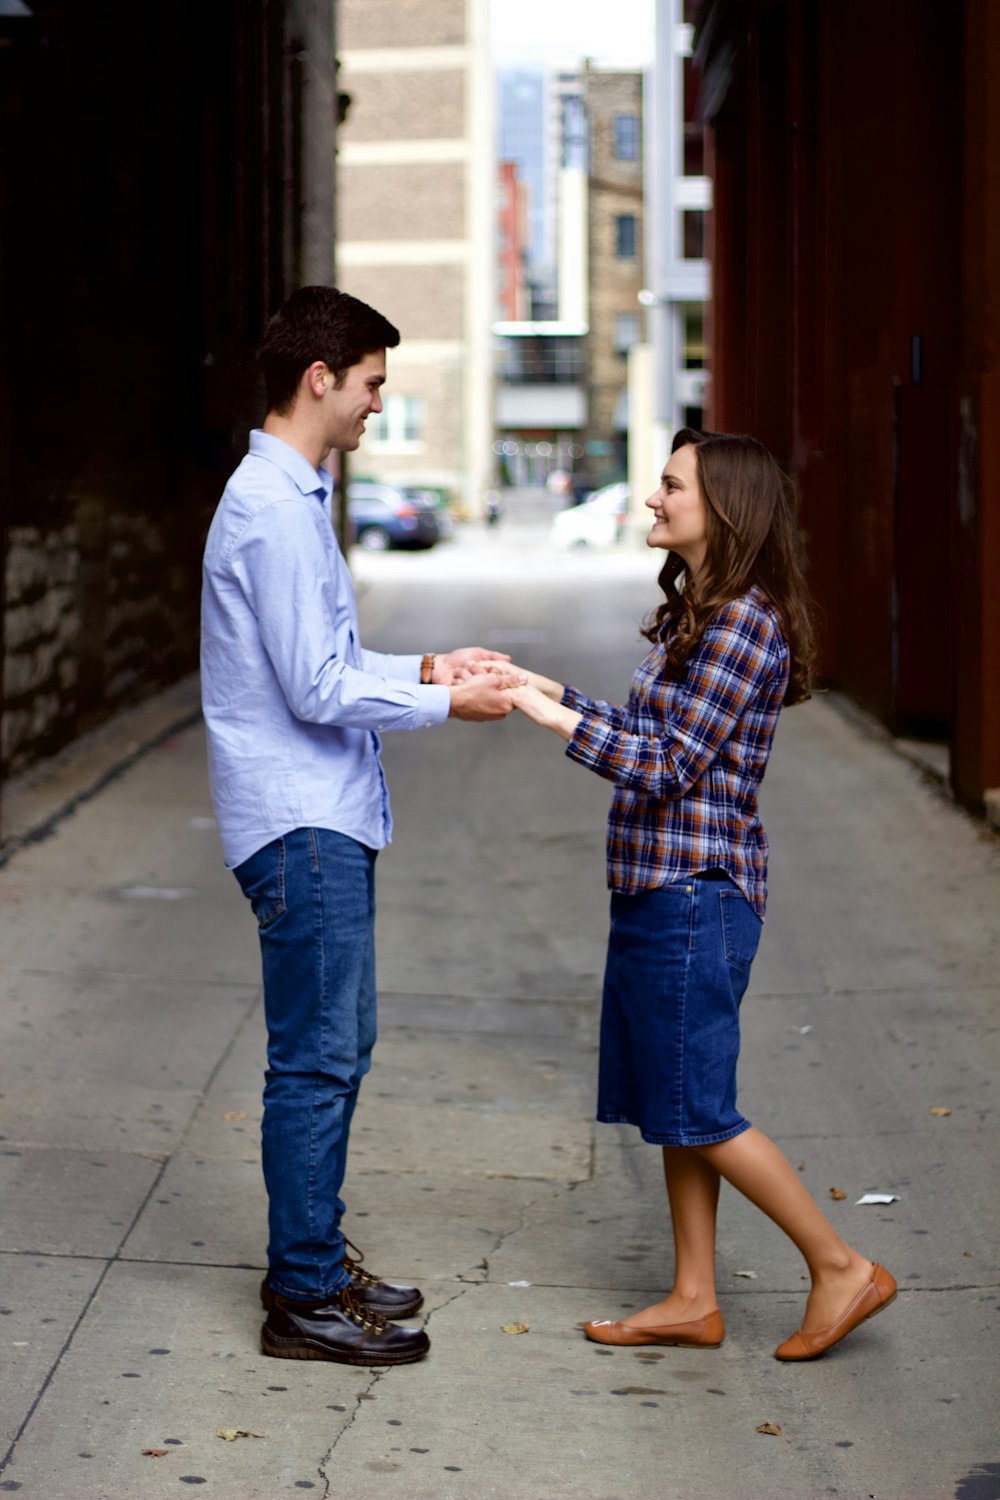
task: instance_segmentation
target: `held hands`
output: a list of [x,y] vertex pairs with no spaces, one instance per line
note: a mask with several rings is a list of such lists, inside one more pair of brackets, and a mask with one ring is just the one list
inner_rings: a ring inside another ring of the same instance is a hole
[[517,674],[523,682],[556,703],[560,703],[563,692],[563,684],[519,666],[511,665],[506,668],[494,662],[486,661],[470,664],[468,670],[472,673],[508,672]]
[[[562,739],[568,740],[582,717],[575,709],[565,707],[562,700],[563,685],[550,677],[544,677],[538,672],[528,672],[524,667],[500,666],[495,661],[473,662],[469,668],[470,675],[479,678],[506,677],[510,690],[510,699],[513,706],[544,729],[550,729]],[[520,681],[514,682],[511,676],[516,676]]]
[[451,704],[448,716],[468,721],[482,722],[506,717],[513,709],[512,690],[521,690],[525,682],[524,676],[513,673],[502,675],[498,672],[470,675],[461,681],[454,682],[450,687]]
[[516,707],[535,722],[568,740],[582,715],[562,705],[563,684],[512,664],[508,655],[476,647],[459,649],[436,658],[432,681],[449,686],[451,697],[450,716],[467,721],[482,722],[506,717]]
[[436,656],[431,681],[437,684],[451,686],[466,679],[471,672],[481,668],[484,664],[488,663],[498,670],[503,670],[503,665],[510,662],[510,655],[493,651],[480,647],[469,647],[454,650],[448,653]]
[[[526,676],[510,666],[510,656],[480,647],[466,647],[435,656],[431,679],[432,683],[448,686],[450,693],[449,717],[472,722],[483,722],[505,718],[512,710],[510,689],[524,684]],[[491,669],[489,675],[484,670],[487,665]]]

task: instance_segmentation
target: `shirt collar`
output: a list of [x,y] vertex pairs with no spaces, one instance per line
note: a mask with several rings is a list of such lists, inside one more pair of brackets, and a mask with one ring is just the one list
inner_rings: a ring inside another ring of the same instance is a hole
[[260,429],[255,429],[250,432],[249,452],[272,463],[288,476],[304,495],[317,494],[324,503],[330,498],[333,486],[332,477],[325,468],[315,469],[299,451],[275,436]]

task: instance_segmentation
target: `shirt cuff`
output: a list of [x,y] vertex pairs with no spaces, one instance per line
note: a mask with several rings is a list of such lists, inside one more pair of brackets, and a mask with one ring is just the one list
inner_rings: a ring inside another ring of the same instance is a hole
[[608,742],[609,735],[614,733],[598,715],[584,713],[575,726],[567,743],[565,754],[578,763],[601,774],[609,775],[609,765],[611,754]]
[[[442,723],[449,717],[451,704],[450,688],[444,685],[432,684],[417,686],[418,697],[417,728],[428,727]],[[419,674],[420,658],[416,657]]]

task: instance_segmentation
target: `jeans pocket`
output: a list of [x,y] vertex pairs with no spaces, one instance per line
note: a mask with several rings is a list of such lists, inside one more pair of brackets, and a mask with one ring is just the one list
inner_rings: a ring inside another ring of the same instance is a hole
[[734,968],[744,970],[753,962],[759,944],[762,922],[744,896],[737,889],[723,889],[718,892],[720,904],[722,939],[726,961]]
[[284,838],[279,838],[265,846],[237,868],[234,873],[251,906],[260,930],[264,930],[286,911],[285,880],[286,851]]

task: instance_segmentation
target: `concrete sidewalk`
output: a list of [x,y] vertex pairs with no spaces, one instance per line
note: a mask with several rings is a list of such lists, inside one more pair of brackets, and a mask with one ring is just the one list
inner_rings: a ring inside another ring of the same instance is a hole
[[[771,1351],[798,1324],[804,1289],[799,1258],[770,1224],[727,1189],[721,1208],[719,1290],[729,1334],[721,1350],[606,1350],[586,1343],[576,1325],[651,1301],[669,1284],[671,1248],[658,1154],[631,1131],[592,1124],[599,984],[606,927],[602,844],[608,787],[565,761],[555,740],[520,720],[393,737],[386,746],[398,841],[379,861],[381,1038],[356,1119],[349,1172],[350,1234],[377,1270],[423,1284],[433,1352],[425,1363],[384,1372],[261,1357],[257,1292],[266,1238],[257,1138],[263,1043],[255,932],[233,878],[221,868],[197,725],[148,752],[39,842],[20,849],[0,876],[5,1001],[0,1016],[0,1401],[0,1489],[33,1500],[158,1500],[195,1489],[214,1500],[268,1500],[308,1491],[345,1500],[819,1500],[989,1500],[1000,1493],[989,1334],[998,1308],[993,1151],[1000,881],[997,843],[825,700],[784,715],[764,808],[773,848],[770,914],[746,1009],[741,1106],[779,1142],[848,1237],[895,1272],[902,1291],[896,1306],[817,1364],[780,1366]],[[389,650],[486,640],[594,692],[621,698],[640,652],[634,622],[656,596],[648,557],[552,558],[538,539],[500,534],[419,557],[363,559],[365,640]],[[890,1206],[855,1206],[866,1189],[898,1195]]]

